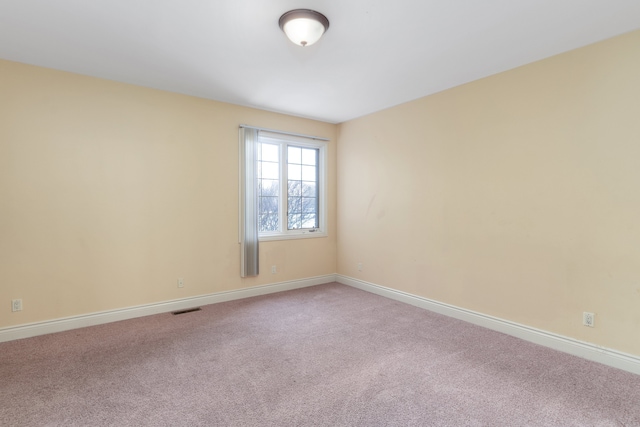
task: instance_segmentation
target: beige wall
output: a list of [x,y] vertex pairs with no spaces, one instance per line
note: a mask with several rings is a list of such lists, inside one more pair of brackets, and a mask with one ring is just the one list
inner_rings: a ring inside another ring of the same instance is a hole
[[[640,166],[640,49],[640,32],[635,32],[342,124],[334,125],[0,60],[0,308],[0,327],[9,326],[327,274],[339,273],[640,356]],[[237,129],[240,123],[329,137],[329,238],[261,243],[262,274],[257,278],[239,278]],[[596,329],[581,326],[581,311],[596,311]],[[25,311],[10,313],[9,300],[22,297]],[[185,277],[185,288],[177,289],[176,277]],[[279,265],[277,275],[268,273],[271,264]]]
[[[0,327],[108,310],[326,274],[336,272],[335,175],[335,125],[288,116],[0,60]],[[257,278],[239,278],[238,213],[238,127],[241,123],[332,138],[329,147],[329,238],[261,243],[262,274]],[[23,298],[24,311],[10,313],[10,299]],[[185,288],[177,289],[176,278],[185,278]],[[272,276],[269,266],[277,263],[279,272]]]
[[[338,135],[338,273],[633,354],[640,355],[640,48],[640,32],[635,32],[341,124]],[[583,311],[596,312],[596,329],[581,325]],[[363,262],[363,272],[357,271],[357,262]]]

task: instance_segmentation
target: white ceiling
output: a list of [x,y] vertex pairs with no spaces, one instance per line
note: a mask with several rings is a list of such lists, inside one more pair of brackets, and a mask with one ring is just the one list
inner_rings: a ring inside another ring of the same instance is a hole
[[[0,58],[300,116],[338,123],[569,50],[640,28],[640,0],[237,0],[0,0]],[[330,21],[330,28],[323,38],[313,46],[301,48],[288,41],[277,25],[282,13],[295,8],[310,8],[325,14]]]

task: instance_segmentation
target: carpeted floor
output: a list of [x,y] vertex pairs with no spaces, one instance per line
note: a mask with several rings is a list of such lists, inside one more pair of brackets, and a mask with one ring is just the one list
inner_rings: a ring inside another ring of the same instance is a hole
[[640,426],[640,376],[590,362],[466,323],[338,284],[327,284],[304,289],[202,307],[201,311],[179,315],[164,314],[0,344],[0,426],[473,426]]

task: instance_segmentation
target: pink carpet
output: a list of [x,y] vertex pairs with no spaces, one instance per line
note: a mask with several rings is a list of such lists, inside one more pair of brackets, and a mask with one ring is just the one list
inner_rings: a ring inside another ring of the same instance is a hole
[[164,314],[0,344],[0,426],[564,426],[640,426],[640,376],[570,356],[466,323],[335,283],[203,307],[201,311],[179,315]]

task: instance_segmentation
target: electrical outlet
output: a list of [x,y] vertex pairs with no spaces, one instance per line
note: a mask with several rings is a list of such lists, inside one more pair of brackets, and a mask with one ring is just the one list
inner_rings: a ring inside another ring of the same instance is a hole
[[178,288],[183,288],[184,286],[184,279],[182,278],[178,278],[177,282]]
[[271,268],[271,272],[272,274],[276,274],[277,272],[277,267],[276,265],[272,265]]
[[583,325],[589,327],[594,327],[595,325],[595,314],[593,313],[587,312],[583,312]]
[[362,271],[362,263],[358,263],[357,266],[358,271]]
[[23,308],[21,299],[14,299],[16,300],[12,300],[12,312],[15,312],[22,311]]

